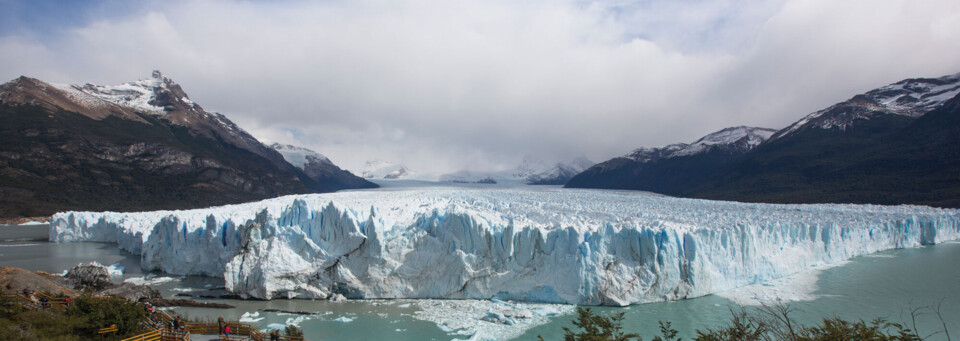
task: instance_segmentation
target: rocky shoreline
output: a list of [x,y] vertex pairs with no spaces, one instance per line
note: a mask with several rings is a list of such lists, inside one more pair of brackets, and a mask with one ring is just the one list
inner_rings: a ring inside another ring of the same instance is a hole
[[36,217],[14,217],[0,218],[0,225],[19,225],[24,224],[30,222],[37,222],[45,224],[49,222],[49,216],[38,216]]
[[100,264],[80,264],[71,269],[63,276],[40,271],[32,272],[24,269],[12,267],[0,267],[0,288],[4,292],[20,292],[26,288],[36,291],[45,292],[56,295],[76,296],[88,291],[94,295],[101,296],[114,296],[121,297],[134,302],[148,302],[157,307],[196,307],[229,309],[235,307],[227,304],[196,301],[187,299],[165,299],[160,292],[147,285],[128,283],[116,284],[111,281],[108,269]]

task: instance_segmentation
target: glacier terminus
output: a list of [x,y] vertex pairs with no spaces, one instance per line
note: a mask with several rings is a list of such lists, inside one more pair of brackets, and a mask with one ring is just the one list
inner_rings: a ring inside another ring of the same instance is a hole
[[247,298],[399,298],[489,299],[613,306],[696,297],[782,277],[813,268],[888,249],[929,245],[960,238],[960,210],[917,206],[889,206],[824,204],[808,205],[757,204],[662,197],[639,192],[542,188],[478,189],[436,187],[286,196],[257,202],[192,210],[125,213],[105,212],[62,212],[51,217],[50,240],[54,242],[96,241],[117,243],[121,249],[141,256],[141,268],[175,274],[223,277],[227,290]]

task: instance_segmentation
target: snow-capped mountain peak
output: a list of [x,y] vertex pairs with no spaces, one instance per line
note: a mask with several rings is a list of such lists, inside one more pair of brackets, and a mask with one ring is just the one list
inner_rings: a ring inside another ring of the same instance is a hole
[[843,129],[859,120],[866,120],[877,115],[884,115],[891,114],[917,118],[940,106],[946,101],[960,94],[960,73],[938,78],[926,78],[908,79],[869,91],[863,94],[857,95],[848,100],[810,114],[772,136],[771,139],[776,139],[806,128],[829,129],[835,127]]
[[908,79],[876,89],[866,93],[866,97],[898,114],[914,117],[918,117],[940,106],[944,102],[960,93],[960,73],[932,79]]
[[514,172],[514,177],[521,179],[528,177],[528,176],[546,171],[551,168],[552,165],[547,163],[543,160],[538,158],[531,155],[525,155],[520,163]]
[[286,161],[302,170],[306,169],[307,165],[316,163],[317,164],[332,164],[332,162],[325,156],[309,149],[297,146],[275,143],[269,146],[278,152],[283,156]]
[[541,159],[531,155],[525,155],[519,166],[514,170],[513,175],[516,179],[523,180],[526,184],[543,185],[560,185],[564,184],[572,177],[595,164],[595,163],[583,156],[578,157],[568,162],[562,162],[548,163]]
[[365,162],[364,166],[360,173],[362,178],[375,179],[397,179],[409,177],[415,173],[404,165],[387,161],[379,160],[370,160]]
[[727,146],[746,150],[750,150],[771,137],[777,131],[773,129],[741,126],[737,126],[723,129],[719,131],[706,135],[693,143],[673,153],[673,156],[681,156],[698,154],[716,146]]
[[117,85],[102,85],[86,84],[82,86],[72,86],[58,85],[63,89],[68,87],[96,97],[108,102],[131,108],[148,114],[161,115],[177,110],[202,111],[200,107],[190,99],[178,84],[172,80],[163,76],[159,70],[153,70],[151,77]]
[[746,152],[767,140],[777,131],[773,129],[756,127],[738,126],[723,129],[705,136],[690,144],[684,143],[671,144],[663,147],[652,148],[646,147],[639,148],[624,156],[642,163],[663,159],[700,154],[714,150],[718,148],[734,152]]

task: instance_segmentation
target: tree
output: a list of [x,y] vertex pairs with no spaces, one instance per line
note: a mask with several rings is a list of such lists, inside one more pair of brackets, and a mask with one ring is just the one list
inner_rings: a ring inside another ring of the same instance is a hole
[[566,327],[562,327],[565,333],[564,341],[613,341],[642,340],[637,334],[622,332],[622,323],[625,313],[621,312],[610,316],[604,316],[595,314],[588,308],[577,307],[578,318],[572,323],[581,330],[578,333]]

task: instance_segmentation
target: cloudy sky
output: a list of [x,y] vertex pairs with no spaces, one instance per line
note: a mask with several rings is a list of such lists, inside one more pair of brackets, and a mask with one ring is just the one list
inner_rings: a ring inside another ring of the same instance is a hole
[[615,1],[403,1],[61,1],[0,1],[0,79],[9,80],[23,74],[56,83],[116,84],[146,77],[156,68],[182,85],[192,99],[211,111],[222,112],[261,140],[297,144],[316,149],[346,168],[357,169],[369,158],[400,162],[422,172],[442,172],[460,169],[502,169],[515,166],[526,153],[551,161],[585,155],[598,162],[637,148],[689,141],[727,126],[744,125],[781,128],[807,114],[867,90],[909,77],[934,77],[960,72],[960,0]]

